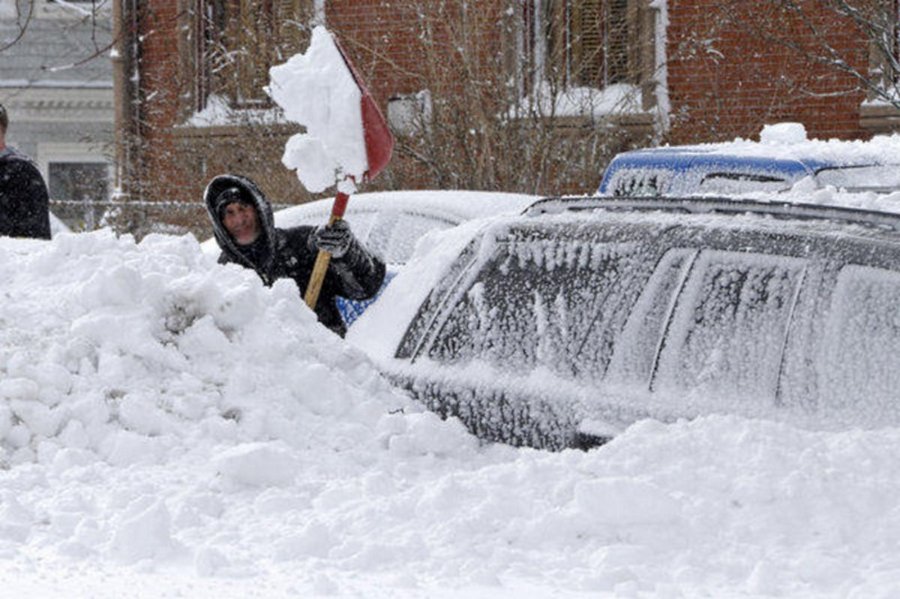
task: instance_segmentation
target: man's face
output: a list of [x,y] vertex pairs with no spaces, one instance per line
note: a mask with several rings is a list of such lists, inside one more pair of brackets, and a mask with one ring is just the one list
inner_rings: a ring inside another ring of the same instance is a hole
[[246,204],[239,202],[232,202],[226,206],[223,216],[223,223],[226,229],[238,245],[247,245],[253,243],[258,237],[260,233],[260,226],[257,211],[252,205]]

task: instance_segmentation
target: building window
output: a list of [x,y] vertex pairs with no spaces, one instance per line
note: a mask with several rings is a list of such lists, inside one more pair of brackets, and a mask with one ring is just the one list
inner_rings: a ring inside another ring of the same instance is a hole
[[53,212],[75,230],[93,230],[99,225],[109,197],[109,167],[106,163],[96,162],[48,162],[48,188],[50,197],[53,202]]
[[638,0],[532,0],[525,10],[526,32],[525,48],[530,54],[537,76],[566,88],[589,87],[600,89],[619,83],[640,83],[644,38]]
[[209,96],[214,95],[226,98],[233,108],[269,107],[273,105],[263,89],[268,83],[268,72],[270,67],[280,63],[307,46],[310,35],[310,23],[313,10],[313,0],[195,0],[195,65],[197,72],[195,95],[197,111],[205,108]]

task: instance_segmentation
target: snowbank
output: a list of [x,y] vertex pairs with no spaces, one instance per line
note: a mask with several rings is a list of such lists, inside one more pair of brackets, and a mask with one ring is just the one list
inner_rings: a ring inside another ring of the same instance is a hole
[[0,239],[0,460],[0,584],[9,596],[72,597],[556,597],[888,597],[900,594],[900,509],[900,431],[814,433],[761,421],[718,415],[670,425],[642,421],[599,450],[555,454],[479,444],[458,425],[419,410],[382,380],[362,354],[318,325],[290,283],[264,288],[252,272],[214,264],[192,238],[149,236],[141,244],[100,233],[59,236],[51,242]]

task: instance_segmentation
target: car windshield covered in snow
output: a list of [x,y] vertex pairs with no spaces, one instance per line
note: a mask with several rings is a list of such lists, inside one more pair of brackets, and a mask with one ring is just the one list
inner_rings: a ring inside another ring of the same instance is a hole
[[761,142],[738,140],[732,142],[652,148],[624,152],[614,157],[604,172],[597,194],[603,196],[674,197],[690,195],[738,195],[747,193],[788,191],[800,181],[808,179],[815,188],[833,187],[842,190],[886,192],[900,190],[900,137],[880,137],[867,142],[808,140],[801,125],[784,123],[763,129]]
[[[435,411],[459,417],[484,439],[551,448],[597,444],[644,416],[667,420],[719,412],[787,420],[802,425],[825,428],[900,424],[900,367],[900,217],[855,209],[753,202],[744,200],[657,200],[592,198],[539,202],[524,216],[498,219],[476,231],[449,264],[444,251],[412,269],[411,276],[439,269],[430,293],[404,315],[408,322],[400,339],[372,341],[372,326],[387,313],[376,310],[351,339],[370,352],[392,378]],[[410,305],[389,296],[383,306]],[[410,291],[402,280],[392,292]]]

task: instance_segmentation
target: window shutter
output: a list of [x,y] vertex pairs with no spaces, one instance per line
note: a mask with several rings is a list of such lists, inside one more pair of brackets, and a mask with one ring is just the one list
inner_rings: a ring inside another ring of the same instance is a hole
[[602,88],[610,84],[628,82],[633,78],[629,75],[636,66],[630,64],[632,54],[636,55],[632,46],[639,43],[637,33],[638,13],[636,0],[550,0],[544,5],[547,20],[548,74],[567,86],[586,86]]
[[603,76],[603,85],[618,83],[623,83],[629,81],[629,63],[628,65],[630,35],[629,18],[629,0],[608,0],[605,22],[605,72]]
[[273,0],[238,0],[239,4],[236,38],[239,45],[234,49],[237,62],[235,105],[244,107],[267,104],[268,100],[263,88],[268,82],[268,65],[277,43],[274,33],[273,12]]
[[572,33],[572,57],[570,69],[573,83],[585,86],[602,87],[603,61],[603,25],[602,0],[587,0],[583,2],[576,2],[572,10],[570,29]]
[[199,0],[201,7],[200,15],[209,31],[201,41],[203,48],[198,57],[202,62],[199,70],[209,82],[200,93],[202,103],[211,94],[219,94],[227,97],[234,108],[245,108],[271,106],[271,101],[263,89],[268,83],[268,73],[271,66],[282,62],[308,45],[310,20],[313,8],[313,0]]

